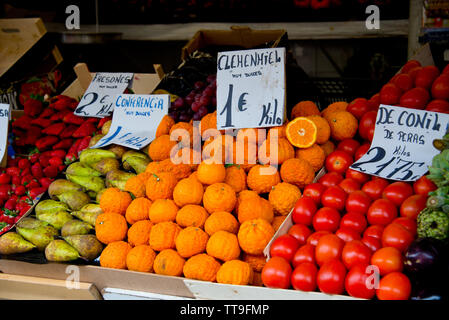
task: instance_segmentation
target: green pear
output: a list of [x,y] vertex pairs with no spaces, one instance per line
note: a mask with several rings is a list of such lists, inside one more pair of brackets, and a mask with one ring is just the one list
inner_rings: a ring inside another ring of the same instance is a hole
[[136,176],[136,174],[123,171],[119,170],[111,170],[106,176],[106,186],[109,187],[116,187],[123,191],[125,190],[125,185],[128,179],[132,177]]
[[103,249],[102,243],[97,239],[95,235],[88,234],[86,235],[72,235],[64,237],[65,242],[66,241],[73,247],[77,250],[82,257],[90,261],[96,259],[101,253]]
[[95,227],[95,223],[97,218],[100,213],[92,212],[74,211],[70,213],[77,218],[89,224],[94,227]]
[[30,217],[25,217],[20,220],[16,226],[18,227],[25,228],[36,228],[42,226],[48,226],[49,224],[43,221]]
[[66,211],[57,211],[59,212],[49,213],[44,213],[39,216],[39,220],[44,221],[48,223],[52,226],[58,230],[60,230],[64,224],[68,221],[73,219],[73,216]]
[[102,174],[96,170],[85,164],[80,162],[74,162],[68,166],[66,170],[66,174],[78,176],[83,176],[88,177],[93,176],[100,177]]
[[80,211],[85,212],[99,213],[99,214],[103,213],[103,211],[100,206],[101,205],[97,204],[89,203],[91,204],[87,204],[80,209]]
[[106,188],[101,191],[97,193],[96,198],[96,203],[99,204],[101,199],[102,194],[107,190]]
[[63,193],[70,191],[84,191],[83,187],[68,180],[64,179],[57,179],[51,183],[48,189],[48,192],[51,199],[56,200],[57,200],[57,196],[58,196]]
[[40,215],[46,213],[51,213],[61,211],[68,211],[69,209],[68,205],[62,202],[54,200],[48,199],[46,200],[41,201],[36,205],[35,209],[35,213],[38,220],[40,216]]
[[105,176],[109,171],[116,169],[116,170],[120,168],[120,164],[118,160],[114,158],[105,158],[92,165],[92,167],[103,175]]
[[4,254],[6,255],[10,254],[23,253],[30,251],[37,247],[31,243],[27,241],[19,234],[15,232],[8,232],[0,237],[0,254]]
[[16,231],[26,240],[30,242],[37,247],[38,251],[43,251],[48,244],[54,239],[54,237],[58,235],[58,231],[54,227],[50,226],[42,226],[35,228],[24,228],[16,227]]
[[86,192],[88,193],[87,194],[90,198],[91,199],[96,199],[97,196],[97,192],[90,190]]
[[48,261],[59,262],[64,262],[76,260],[80,257],[79,252],[64,240],[52,240],[45,249],[45,256]]
[[62,194],[58,196],[59,200],[64,203],[67,204],[70,209],[70,210],[75,211],[80,210],[84,205],[88,204],[91,200],[91,198],[86,193],[79,191],[70,191]]
[[91,176],[93,177],[88,177],[72,175],[67,174],[67,178],[71,181],[80,185],[84,187],[86,190],[91,191],[97,192],[97,193],[105,188],[105,184],[103,179],[99,177]]
[[150,160],[148,158],[146,159],[139,157],[128,157],[126,161],[123,164],[123,166],[126,170],[125,164],[131,168],[138,174],[145,172],[146,169],[148,164],[150,163]]
[[107,150],[108,150],[112,152],[116,155],[116,159],[121,159],[124,153],[128,150],[126,147],[114,144],[113,144],[109,146],[108,145]]
[[81,153],[79,157],[80,162],[86,165],[90,166],[95,163],[105,158],[116,158],[116,156],[114,152],[108,150],[98,149],[86,149],[81,152]]
[[109,132],[112,122],[112,120],[108,120],[108,121],[104,123],[101,129],[101,133],[104,135],[105,135]]
[[123,168],[126,170],[130,170],[131,168],[130,164],[126,163],[129,158],[136,157],[145,160],[147,160],[149,163],[150,159],[149,158],[145,153],[133,150],[128,150],[128,151],[124,153],[121,159],[122,160]]
[[92,137],[89,143],[89,147],[91,147],[98,143],[105,135],[101,134],[96,134],[96,135]]
[[61,232],[61,236],[64,237],[72,235],[84,235],[89,233],[93,228],[93,226],[89,224],[88,223],[77,219],[73,219],[66,222],[62,227]]

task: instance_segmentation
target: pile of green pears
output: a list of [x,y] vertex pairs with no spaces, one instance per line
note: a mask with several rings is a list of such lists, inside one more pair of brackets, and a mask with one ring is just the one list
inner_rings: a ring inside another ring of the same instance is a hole
[[49,199],[40,201],[35,207],[34,216],[24,217],[16,225],[15,231],[9,232],[0,237],[0,254],[6,255],[29,252],[34,249],[44,252],[47,260],[57,262],[66,262],[76,260],[80,258],[89,261],[95,260],[102,253],[103,245],[97,239],[94,233],[96,219],[99,214],[103,213],[99,204],[102,192],[109,187],[116,187],[123,190],[128,179],[144,171],[151,160],[146,154],[138,151],[130,150],[120,146],[115,146],[114,148],[104,149],[86,149],[80,154],[79,161],[68,166],[65,173],[67,179],[57,179],[49,187],[48,191]]

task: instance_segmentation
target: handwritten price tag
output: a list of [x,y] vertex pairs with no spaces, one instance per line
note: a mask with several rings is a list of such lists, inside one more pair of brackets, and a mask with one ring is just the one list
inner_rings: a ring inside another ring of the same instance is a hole
[[157,128],[163,117],[167,114],[170,103],[170,97],[168,94],[162,95],[145,95],[123,94],[115,97],[114,103],[114,111],[111,126],[108,134],[98,141],[92,148],[98,148],[113,144],[117,144],[137,150],[141,149],[150,143],[155,137]]
[[0,104],[0,163],[5,155],[7,149],[8,127],[10,115],[10,105],[8,104]]
[[217,65],[217,128],[221,129],[234,128],[251,128],[281,126],[284,120],[285,96],[285,48],[273,48],[271,49],[262,49],[222,52],[218,54]]
[[112,113],[114,108],[113,99],[115,95],[123,93],[133,78],[133,73],[96,73],[89,86],[80,101],[75,111],[75,115],[86,117],[97,117],[102,118],[108,116]]
[[448,129],[449,123],[449,115],[440,113],[392,106],[381,105],[378,112],[376,122],[373,140],[370,148],[364,156],[363,156],[350,167],[353,169],[365,173],[393,180],[404,181],[415,181],[425,174],[432,163],[432,158],[440,152],[433,145],[433,140],[442,138]]

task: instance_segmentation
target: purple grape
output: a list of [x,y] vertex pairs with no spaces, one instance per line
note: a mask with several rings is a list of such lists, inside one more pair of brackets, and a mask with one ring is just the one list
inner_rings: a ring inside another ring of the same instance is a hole
[[203,92],[203,95],[208,96],[210,97],[214,95],[215,91],[215,88],[214,88],[210,86],[208,86],[208,88],[207,86]]
[[212,74],[208,76],[206,80],[208,83],[211,83],[215,81],[216,79],[216,75],[214,74]]
[[184,122],[189,122],[191,118],[187,113],[182,113],[179,117],[179,121]]
[[193,119],[194,121],[198,121],[201,120],[202,117],[201,116],[199,113],[200,112],[196,112],[195,114],[194,112]]
[[216,97],[212,97],[211,103],[213,107],[216,107],[217,102],[216,104],[217,100],[216,102]]
[[211,99],[207,96],[202,96],[199,101],[202,106],[207,106],[211,103]]
[[201,99],[202,95],[203,94],[196,94],[194,98],[194,101],[199,101]]
[[175,109],[176,108],[178,109],[184,107],[184,99],[180,97],[179,97],[174,101],[173,105]]
[[208,112],[208,111],[207,107],[203,106],[201,106],[198,111],[199,114],[201,118],[205,116]]
[[196,101],[192,103],[191,108],[194,112],[198,112],[198,111],[201,106],[200,102],[198,101]]
[[202,89],[205,85],[205,83],[201,81],[198,81],[194,83],[194,88],[197,90]]

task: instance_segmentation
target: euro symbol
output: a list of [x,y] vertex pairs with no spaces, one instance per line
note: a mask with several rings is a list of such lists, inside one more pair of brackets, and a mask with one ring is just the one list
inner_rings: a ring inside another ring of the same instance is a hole
[[238,107],[239,111],[244,111],[248,109],[242,107],[246,104],[246,100],[244,99],[245,95],[249,94],[248,93],[245,93],[241,94],[239,98]]

